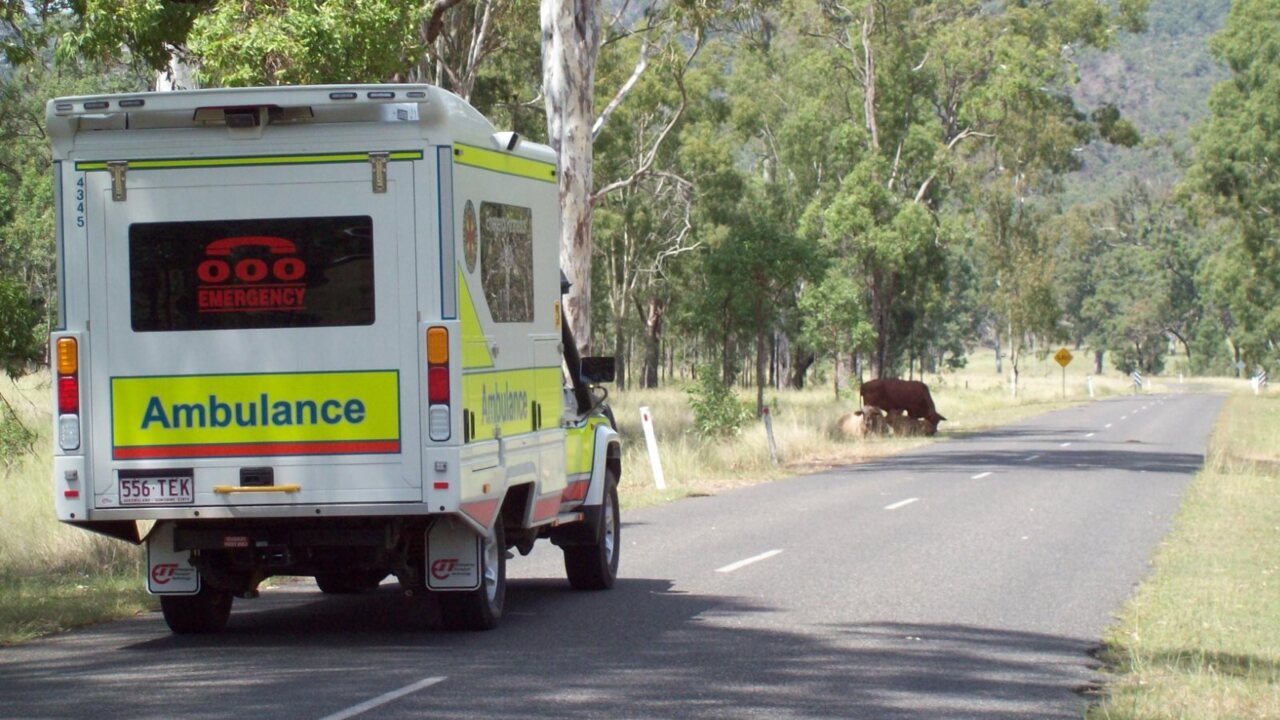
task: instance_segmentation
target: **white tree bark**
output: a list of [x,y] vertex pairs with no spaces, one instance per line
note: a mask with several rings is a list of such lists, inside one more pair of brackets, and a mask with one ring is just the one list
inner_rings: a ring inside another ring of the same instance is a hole
[[583,353],[587,354],[590,348],[591,266],[592,249],[591,220],[593,99],[596,61],[601,41],[599,0],[541,0],[543,84],[548,125],[548,143],[558,154],[558,177],[562,217],[561,240],[561,267],[573,285],[565,300],[564,315]]

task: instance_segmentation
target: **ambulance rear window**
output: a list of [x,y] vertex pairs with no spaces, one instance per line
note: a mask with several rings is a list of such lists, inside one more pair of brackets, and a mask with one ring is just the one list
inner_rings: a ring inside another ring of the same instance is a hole
[[374,320],[373,222],[370,216],[320,217],[148,223],[132,224],[129,229],[131,325],[136,332],[319,327],[372,325]]

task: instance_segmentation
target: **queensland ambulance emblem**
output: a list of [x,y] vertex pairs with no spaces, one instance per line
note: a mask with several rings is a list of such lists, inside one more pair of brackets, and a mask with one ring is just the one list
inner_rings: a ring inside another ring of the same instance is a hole
[[463,216],[463,227],[464,257],[468,273],[474,273],[478,253],[477,242],[477,224],[475,210],[472,202],[468,200],[465,205]]

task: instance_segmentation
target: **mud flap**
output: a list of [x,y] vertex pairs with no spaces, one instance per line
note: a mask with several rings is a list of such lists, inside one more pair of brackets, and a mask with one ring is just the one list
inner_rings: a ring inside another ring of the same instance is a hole
[[190,562],[190,550],[178,551],[174,549],[174,524],[170,522],[161,522],[156,524],[146,538],[148,575],[147,576],[148,592],[155,595],[195,595],[201,590],[201,580],[199,572]]
[[426,584],[430,591],[465,591],[474,590],[480,586],[482,537],[463,521],[449,516],[435,521],[426,532]]

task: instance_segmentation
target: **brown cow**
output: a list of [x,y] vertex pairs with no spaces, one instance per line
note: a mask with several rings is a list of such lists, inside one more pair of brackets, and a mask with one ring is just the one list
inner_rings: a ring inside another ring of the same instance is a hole
[[925,421],[925,431],[928,436],[936,433],[938,424],[947,419],[937,413],[927,385],[922,382],[883,378],[867,381],[861,385],[860,392],[864,406],[874,406],[885,410],[890,416],[904,411],[910,419],[921,419]]

